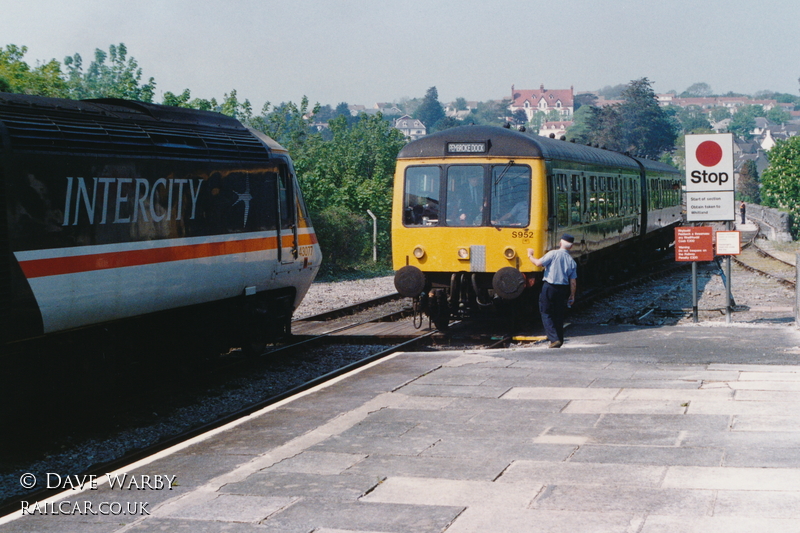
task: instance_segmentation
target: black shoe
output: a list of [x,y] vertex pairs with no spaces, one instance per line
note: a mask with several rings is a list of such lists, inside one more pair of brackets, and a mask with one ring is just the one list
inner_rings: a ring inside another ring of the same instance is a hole
[[561,341],[554,341],[549,344],[549,348],[560,348],[563,344],[563,342]]

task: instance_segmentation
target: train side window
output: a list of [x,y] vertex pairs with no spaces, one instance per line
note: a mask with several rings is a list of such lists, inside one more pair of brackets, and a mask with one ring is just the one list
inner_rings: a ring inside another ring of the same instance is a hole
[[510,166],[506,164],[492,166],[491,197],[491,219],[493,225],[502,226],[527,227],[530,222],[531,170],[529,166],[519,165]]
[[557,223],[559,227],[564,227],[569,225],[569,201],[567,180],[567,176],[563,174],[557,174],[556,177],[557,211]]
[[619,181],[616,177],[612,176],[608,178],[611,190],[609,196],[610,198],[608,206],[608,216],[613,217],[619,216],[620,202],[620,198]]
[[576,175],[572,175],[571,178],[570,211],[571,224],[577,224],[581,223],[582,190],[580,176]]
[[439,224],[440,192],[440,184],[441,168],[436,166],[407,167],[403,195],[403,223],[407,226],[434,226]]
[[599,200],[598,193],[599,195],[597,180],[597,176],[589,176],[589,199],[590,203],[589,208],[589,220],[594,221],[598,220],[599,216]]

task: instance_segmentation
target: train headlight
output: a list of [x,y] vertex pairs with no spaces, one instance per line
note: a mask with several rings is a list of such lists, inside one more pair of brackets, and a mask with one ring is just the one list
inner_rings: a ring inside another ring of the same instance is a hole
[[503,254],[504,255],[506,259],[511,260],[515,258],[516,256],[516,252],[514,248],[509,246],[504,249]]
[[457,255],[459,259],[464,260],[465,260],[469,259],[470,255],[469,248],[464,247],[460,247],[457,251]]
[[423,247],[421,246],[416,246],[413,251],[414,258],[421,259],[425,256],[425,251]]

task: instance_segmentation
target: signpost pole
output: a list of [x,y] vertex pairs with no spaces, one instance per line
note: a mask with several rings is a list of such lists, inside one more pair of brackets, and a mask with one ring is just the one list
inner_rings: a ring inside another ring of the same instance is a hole
[[[726,259],[726,277],[727,281],[726,302],[726,323],[730,325],[732,318],[732,288],[731,265],[731,256],[727,254]],[[732,222],[728,221],[727,226],[728,230],[732,230]]]
[[795,321],[795,326],[800,328],[800,283],[797,282],[800,280],[800,252],[797,252],[795,257],[796,271],[795,275],[796,277],[796,284],[795,307],[794,311]]
[[692,264],[692,288],[693,300],[692,298],[693,306],[693,322],[696,323],[698,322],[698,294],[697,271],[697,263],[695,260]]

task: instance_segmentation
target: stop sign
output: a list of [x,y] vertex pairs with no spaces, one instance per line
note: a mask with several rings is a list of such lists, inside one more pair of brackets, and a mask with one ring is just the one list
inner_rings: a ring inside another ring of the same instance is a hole
[[734,191],[733,150],[733,134],[705,134],[703,135],[686,135],[686,181],[687,191]]
[[686,214],[688,222],[705,221],[723,221],[734,220],[734,172],[733,149],[733,134],[705,134],[701,135],[685,135],[686,171]]

